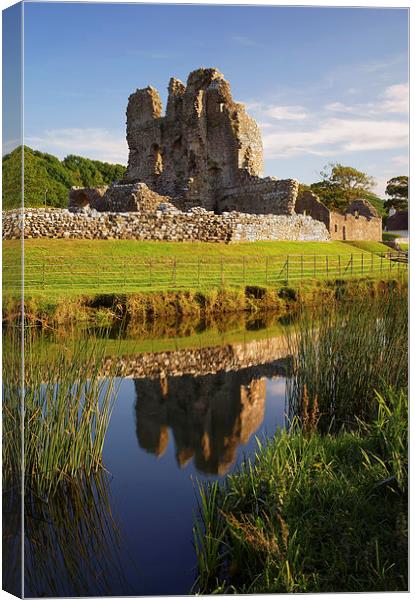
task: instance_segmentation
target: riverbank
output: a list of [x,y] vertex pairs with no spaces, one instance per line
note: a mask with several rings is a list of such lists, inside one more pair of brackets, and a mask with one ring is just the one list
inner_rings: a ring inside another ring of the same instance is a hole
[[[302,305],[311,305],[322,302],[328,303],[341,298],[353,300],[367,295],[374,296],[393,290],[407,288],[407,274],[402,271],[398,274],[386,272],[382,278],[378,275],[369,275],[344,279],[305,281],[299,281],[290,285],[266,286],[247,286],[233,289],[220,287],[207,290],[186,290],[131,293],[97,293],[86,295],[81,294],[70,296],[63,294],[51,295],[47,293],[26,294],[24,308],[26,321],[41,326],[54,326],[75,323],[83,323],[98,326],[109,326],[119,323],[147,323],[162,318],[176,321],[185,318],[206,319],[234,313],[263,313],[269,311],[283,316],[295,310]],[[3,322],[12,323],[21,319],[21,300],[14,295],[3,294]]]

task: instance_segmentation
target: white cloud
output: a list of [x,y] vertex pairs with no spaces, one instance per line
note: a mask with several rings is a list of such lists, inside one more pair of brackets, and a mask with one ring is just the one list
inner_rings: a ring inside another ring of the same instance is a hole
[[284,130],[266,132],[263,139],[266,158],[285,157],[306,154],[312,154],[324,156],[329,156],[341,152],[349,152],[367,150],[380,150],[404,147],[408,141],[408,128],[406,123],[400,121],[329,118],[323,121],[320,126],[311,130],[302,131]]
[[256,101],[252,102],[244,103],[247,110],[252,112],[261,119],[262,118],[270,118],[279,121],[295,121],[307,119],[309,115],[304,106],[298,105],[290,105],[266,104]]
[[396,84],[388,87],[383,94],[384,100],[380,105],[380,109],[390,113],[407,113],[409,109],[409,88],[408,84]]
[[271,106],[263,111],[265,115],[278,120],[302,120],[307,118],[308,114],[302,106]]
[[30,135],[25,137],[25,144],[36,149],[56,155],[60,158],[64,158],[67,154],[77,154],[91,159],[100,160],[107,162],[126,164],[127,162],[128,150],[124,133],[120,131],[111,131],[101,128],[68,128],[66,129],[56,129],[46,130],[37,135]]
[[324,109],[331,112],[346,113],[352,113],[356,115],[369,116],[374,116],[388,114],[407,114],[409,109],[409,91],[408,84],[398,84],[387,87],[382,94],[379,95],[374,102],[359,103],[347,105],[338,101],[329,103],[324,106]]
[[347,113],[354,112],[354,107],[352,106],[348,106],[341,102],[332,102],[325,105],[324,109],[329,111],[332,112],[340,112]]

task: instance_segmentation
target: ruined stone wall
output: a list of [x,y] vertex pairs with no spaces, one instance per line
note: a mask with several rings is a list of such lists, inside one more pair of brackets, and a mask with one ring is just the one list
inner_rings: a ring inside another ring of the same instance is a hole
[[227,189],[220,201],[218,203],[219,212],[225,212],[236,211],[244,213],[258,214],[291,215],[294,211],[298,189],[298,182],[292,179],[284,180],[277,180],[273,178],[267,178],[263,179],[250,177],[252,178],[246,178],[246,183]]
[[68,206],[69,210],[88,209],[94,209],[101,212],[145,212],[154,213],[158,208],[160,204],[170,203],[170,198],[166,196],[162,196],[153,191],[144,183],[137,182],[133,184],[124,184],[116,183],[109,187],[105,187],[94,189],[86,189],[72,188],[69,193],[69,202]]
[[[186,213],[182,213],[166,204],[165,211],[157,210],[153,213],[132,212],[128,213],[106,212],[101,213],[94,211],[74,213],[64,209],[32,209],[25,212],[24,227],[24,237],[28,239],[41,237],[61,239],[121,239],[179,241],[229,242],[271,240],[293,240],[314,241],[327,240],[329,236],[324,224],[303,215],[254,215],[235,213],[227,213],[220,215],[198,208]],[[16,239],[20,238],[21,215],[19,211],[8,211],[3,214],[3,239]]]
[[370,218],[360,215],[355,216],[351,214],[347,213],[343,215],[330,210],[330,226],[329,230],[331,239],[336,240],[365,241],[382,241],[382,222],[381,218]]
[[378,241],[382,240],[382,221],[374,207],[367,200],[356,200],[351,203],[344,214],[329,210],[319,199],[317,195],[309,191],[304,191],[296,198],[295,209],[296,213],[300,214],[309,215],[314,219],[318,220],[325,224],[330,235],[330,238],[334,240],[353,241]]
[[311,217],[324,223],[329,231],[330,227],[330,210],[319,200],[318,196],[310,191],[306,191],[297,196],[295,207],[295,211],[299,214],[310,215]]

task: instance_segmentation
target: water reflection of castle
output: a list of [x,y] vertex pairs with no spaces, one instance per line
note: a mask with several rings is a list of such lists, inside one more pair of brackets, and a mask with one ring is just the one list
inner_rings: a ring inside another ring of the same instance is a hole
[[245,368],[237,371],[221,371],[217,373],[197,376],[185,375],[173,377],[163,376],[157,379],[135,379],[137,436],[140,447],[161,457],[167,447],[169,435],[168,429],[171,428],[175,440],[177,460],[180,466],[184,466],[193,458],[197,469],[205,473],[224,474],[228,471],[236,459],[237,449],[240,444],[246,444],[262,423],[264,417],[266,394],[266,377],[274,376],[283,372],[280,361],[276,361],[266,365]]

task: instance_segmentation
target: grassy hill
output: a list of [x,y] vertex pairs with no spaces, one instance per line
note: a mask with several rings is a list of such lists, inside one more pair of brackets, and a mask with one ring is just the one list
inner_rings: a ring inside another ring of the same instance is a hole
[[[25,172],[25,206],[30,207],[44,206],[46,193],[46,201],[48,206],[57,207],[67,207],[68,191],[72,186],[91,187],[108,184],[123,177],[125,170],[123,165],[101,162],[73,155],[69,155],[62,161],[50,154],[43,153],[25,146],[24,150]],[[21,147],[19,147],[3,157],[3,192],[2,197],[3,209],[15,208],[21,206],[21,190],[22,156]]]

